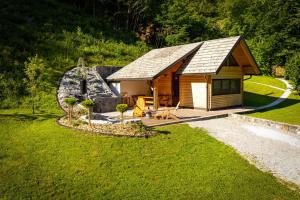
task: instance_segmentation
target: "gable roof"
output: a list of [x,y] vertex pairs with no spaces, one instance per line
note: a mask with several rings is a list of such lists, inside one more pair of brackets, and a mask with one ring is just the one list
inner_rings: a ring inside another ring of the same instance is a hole
[[109,80],[122,80],[145,79],[151,80],[163,72],[171,67],[176,63],[184,58],[186,58],[190,55],[192,55],[178,71],[179,74],[217,74],[226,60],[241,42],[245,47],[243,53],[247,53],[247,58],[251,64],[251,66],[244,66],[248,69],[254,67],[249,74],[258,74],[259,70],[255,61],[251,53],[242,36],[235,36],[237,37],[232,37],[210,40],[207,41],[189,44],[156,49],[152,50],[123,68],[107,78]]
[[199,43],[194,43],[176,46],[168,47],[164,48],[154,49],[132,62],[107,78],[109,80],[117,80],[138,79],[151,79],[165,70],[172,66],[177,62],[183,58],[186,57],[197,50],[201,46],[202,42],[197,42]]
[[226,59],[234,48],[242,38],[241,36],[236,36],[238,37],[232,37],[212,40],[204,41],[204,42],[201,47],[196,53],[188,64],[183,67],[180,71],[180,73],[185,74],[192,74],[199,73],[203,74],[203,73],[207,74],[212,73],[217,73],[219,69],[223,64]]

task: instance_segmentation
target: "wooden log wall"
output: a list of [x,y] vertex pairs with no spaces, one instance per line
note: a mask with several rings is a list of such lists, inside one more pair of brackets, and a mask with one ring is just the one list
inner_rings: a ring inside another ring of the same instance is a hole
[[[211,96],[211,100],[210,109],[215,109],[241,105],[243,104],[243,93],[242,95],[243,87],[243,72],[241,67],[239,66],[223,66],[219,73],[216,75],[212,75],[212,80],[215,79],[234,79],[238,78],[241,79],[241,92],[240,94],[236,94],[220,95]],[[212,87],[210,92],[212,93]]]

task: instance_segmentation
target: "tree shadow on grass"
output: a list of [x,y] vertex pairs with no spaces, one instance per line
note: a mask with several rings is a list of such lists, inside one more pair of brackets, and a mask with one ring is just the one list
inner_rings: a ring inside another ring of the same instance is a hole
[[19,121],[27,121],[27,122],[35,120],[38,121],[42,121],[50,119],[59,117],[59,115],[57,114],[50,113],[42,114],[38,114],[34,115],[30,114],[13,113],[11,114],[0,114],[0,119],[2,118],[18,120]]
[[[264,106],[282,98],[270,97],[272,96],[263,95],[247,92],[245,92],[245,106],[257,107]],[[253,111],[256,112],[262,113],[264,112],[276,109],[279,109],[291,106],[295,104],[300,103],[300,100],[288,98],[282,102],[275,106],[261,110],[257,111]]]
[[258,107],[266,105],[275,101],[279,98],[271,96],[268,96],[274,94],[271,92],[269,93],[264,95],[258,94],[257,93],[245,92],[244,95],[245,95],[244,97],[245,103],[244,101],[245,106]]

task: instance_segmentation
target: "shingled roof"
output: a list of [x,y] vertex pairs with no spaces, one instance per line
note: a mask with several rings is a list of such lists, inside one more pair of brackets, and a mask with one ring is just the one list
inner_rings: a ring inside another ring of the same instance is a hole
[[168,47],[164,48],[154,49],[132,62],[107,78],[109,80],[117,80],[138,79],[152,79],[158,74],[162,72],[172,66],[177,62],[183,58],[186,57],[197,50],[201,46],[202,42],[197,42],[199,43],[194,43],[183,45]]
[[185,67],[181,69],[181,73],[184,74],[189,74],[202,73],[200,74],[216,73],[226,59],[228,57],[235,46],[242,39],[241,35],[236,37],[232,37],[205,41],[204,42],[201,47],[196,53],[191,60]]
[[[157,49],[152,50],[123,68],[107,78],[109,80],[151,79],[152,79],[163,72],[170,67],[182,59],[192,55],[192,57],[179,69],[177,73],[182,74],[217,74],[221,68],[228,57],[243,38],[241,36],[232,37],[224,38],[189,44],[169,47]],[[248,48],[247,50],[250,54],[254,64],[258,71],[257,65]]]

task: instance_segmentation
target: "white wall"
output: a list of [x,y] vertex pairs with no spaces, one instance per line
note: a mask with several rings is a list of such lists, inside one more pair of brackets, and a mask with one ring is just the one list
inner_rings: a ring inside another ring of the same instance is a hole
[[150,95],[150,86],[149,81],[143,81],[145,80],[138,81],[134,80],[136,81],[121,81],[120,84],[120,92],[123,93],[127,93],[128,96],[137,95]]
[[118,82],[111,82],[109,85],[109,86],[111,89],[116,95],[120,95],[121,92],[120,87],[120,83]]

